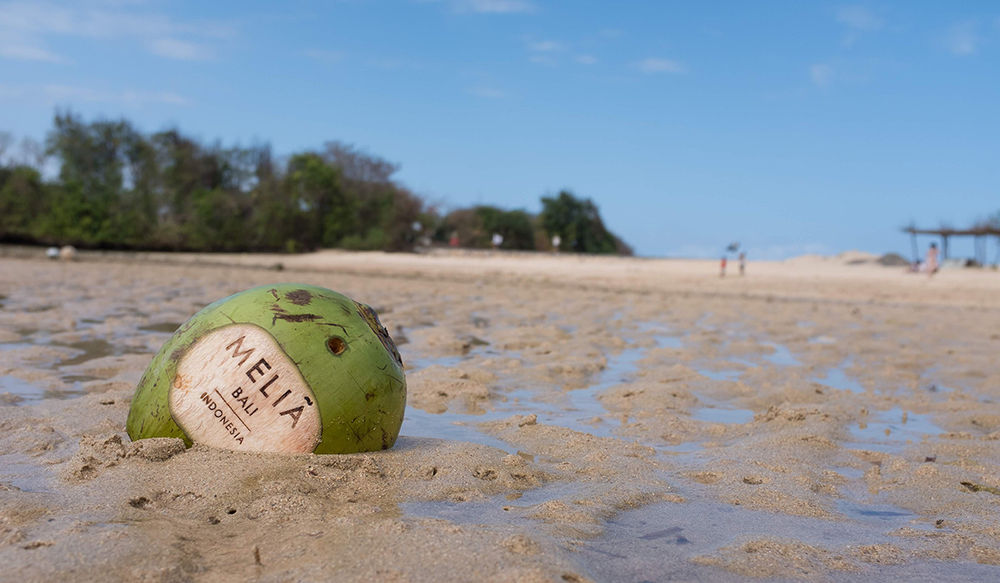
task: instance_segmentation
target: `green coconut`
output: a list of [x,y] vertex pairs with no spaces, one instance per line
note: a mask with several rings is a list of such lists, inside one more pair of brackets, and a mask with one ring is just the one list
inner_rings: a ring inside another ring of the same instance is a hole
[[210,304],[184,323],[157,353],[139,383],[128,414],[127,431],[133,440],[157,437],[172,437],[238,451],[348,453],[386,449],[394,444],[404,417],[406,386],[401,359],[393,341],[370,307],[328,289],[309,285],[281,284],[252,288]]

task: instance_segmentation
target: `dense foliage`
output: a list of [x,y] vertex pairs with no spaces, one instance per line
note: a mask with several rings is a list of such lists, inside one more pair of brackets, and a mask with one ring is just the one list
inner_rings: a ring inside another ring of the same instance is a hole
[[444,242],[446,233],[449,240],[452,236],[456,236],[460,247],[483,248],[490,247],[493,233],[499,233],[503,238],[503,248],[518,250],[534,250],[545,245],[536,245],[535,218],[524,210],[506,210],[491,206],[480,205],[475,207],[454,210],[443,217],[438,226],[438,240]]
[[561,249],[582,253],[615,253],[631,255],[632,251],[623,241],[605,228],[596,205],[590,199],[580,200],[567,191],[562,191],[555,197],[542,197],[543,210],[539,218],[542,227],[546,232],[559,234],[561,238]]
[[[43,148],[21,147],[30,154],[16,162],[2,153],[8,143],[0,143],[0,241],[73,245],[96,248],[220,251],[305,251],[327,246],[351,249],[408,250],[422,242],[487,248],[494,233],[504,236],[504,249],[549,250],[552,235],[559,234],[562,250],[589,253],[632,253],[622,242],[604,228],[595,204],[562,191],[556,199],[542,198],[544,209],[538,218],[525,211],[483,206],[454,210],[444,216],[392,178],[399,166],[339,142],[330,142],[321,150],[296,153],[284,160],[276,160],[267,144],[226,148],[218,143],[206,145],[174,129],[147,135],[136,130],[127,120],[85,122],[71,113],[57,113]],[[59,173],[50,180],[43,176],[46,158],[56,161]]]

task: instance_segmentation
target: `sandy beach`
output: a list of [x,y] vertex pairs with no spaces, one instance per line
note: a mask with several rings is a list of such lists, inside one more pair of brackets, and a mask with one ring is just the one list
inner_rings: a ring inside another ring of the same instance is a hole
[[[716,261],[473,253],[401,254],[326,252],[302,255],[221,255],[83,252],[72,262],[47,261],[40,250],[6,248],[0,259],[0,579],[20,582],[62,580],[165,581],[674,581],[934,579],[980,581],[1000,578],[1000,338],[1000,273],[990,270],[945,270],[931,278],[855,256],[749,263],[746,277],[719,277]],[[399,440],[390,451],[340,456],[239,454],[163,438],[132,443],[123,430],[133,390],[153,355],[181,323],[210,302],[253,286],[282,281],[328,286],[374,307],[399,346],[407,373],[408,408]]]

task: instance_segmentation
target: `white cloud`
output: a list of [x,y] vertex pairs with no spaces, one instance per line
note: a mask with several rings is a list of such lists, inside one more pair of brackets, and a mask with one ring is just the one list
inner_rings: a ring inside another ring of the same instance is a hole
[[585,65],[593,65],[597,63],[598,59],[591,55],[578,55],[575,59],[577,63]]
[[554,40],[548,39],[537,40],[525,39],[526,48],[530,52],[529,61],[536,64],[548,66],[555,66],[559,64],[558,54],[566,51],[566,46],[562,43]]
[[[157,102],[170,105],[187,106],[194,104],[191,100],[179,94],[172,92],[155,92],[153,93],[140,93],[135,95],[135,98],[141,101]],[[126,93],[126,98],[132,98],[132,94]]]
[[555,58],[549,55],[545,54],[536,54],[529,57],[529,61],[536,64],[548,66],[555,66],[559,63]]
[[529,42],[528,45],[529,50],[536,52],[551,52],[560,51],[564,49],[563,45],[556,41],[548,40]]
[[530,13],[535,11],[536,7],[532,2],[525,0],[452,0],[451,4],[454,11],[459,12],[468,12],[490,14],[499,14]]
[[25,91],[23,87],[14,86],[0,85],[0,100],[9,100],[20,99],[25,95]]
[[13,60],[35,61],[57,63],[63,63],[68,62],[66,59],[42,47],[31,44],[10,43],[5,38],[4,41],[0,41],[0,57]]
[[827,87],[832,83],[835,77],[835,72],[832,66],[822,63],[814,64],[809,67],[809,72],[810,78],[814,85],[821,87]]
[[852,47],[858,39],[864,33],[870,33],[878,30],[883,27],[883,21],[876,15],[865,7],[857,5],[839,7],[836,14],[836,20],[848,29],[843,41],[843,44],[847,47]]
[[154,54],[166,58],[177,60],[206,60],[212,58],[212,53],[206,47],[193,43],[172,38],[160,38],[149,43],[149,50]]
[[58,102],[67,100],[102,103],[112,103],[130,106],[139,106],[147,104],[161,104],[187,106],[191,104],[190,100],[178,94],[171,92],[154,92],[130,90],[116,91],[102,91],[84,87],[52,84],[42,87],[42,92],[49,100]]
[[650,74],[661,73],[682,73],[686,72],[686,67],[678,61],[672,59],[658,58],[646,58],[634,64],[637,69],[644,73]]
[[63,5],[46,2],[0,2],[0,56],[13,59],[25,59],[57,62],[67,60],[46,49],[46,40],[55,37],[80,37],[94,39],[128,39],[141,41],[152,53],[168,58],[193,59],[205,58],[210,51],[194,41],[217,40],[235,36],[235,28],[225,23],[176,21],[165,15],[149,11],[139,4],[111,3],[84,3]]
[[41,102],[51,105],[61,105],[68,101],[98,103],[108,103],[134,107],[138,107],[149,104],[161,104],[179,106],[192,105],[191,100],[179,94],[168,91],[142,91],[131,89],[114,91],[102,90],[79,86],[58,84],[49,84],[44,86],[25,85],[13,86],[0,84],[0,101],[22,101]]
[[404,69],[417,70],[421,69],[425,66],[417,61],[404,58],[380,56],[372,56],[365,59],[364,63],[368,66],[384,70],[397,70]]
[[856,5],[854,6],[842,6],[837,11],[836,20],[849,28],[860,31],[873,31],[882,29],[883,23],[881,19],[865,7]]
[[[12,60],[30,61],[56,63],[64,63],[70,61],[49,49],[43,39],[37,32],[40,27],[46,24],[39,21],[41,15],[36,13],[35,8],[31,6],[9,5],[0,4],[0,58]],[[59,26],[60,18],[57,13],[47,25],[54,26]]]
[[221,38],[233,36],[234,30],[229,26],[216,23],[194,23],[176,22],[164,15],[148,12],[111,11],[95,8],[89,4],[70,8],[45,2],[0,2],[0,29],[19,31],[25,33],[71,35],[101,38],[136,36],[141,37],[186,34],[208,37]]
[[332,63],[342,61],[346,55],[343,52],[320,49],[308,49],[303,52],[304,55],[315,60]]
[[965,56],[977,54],[982,39],[978,36],[976,22],[968,21],[953,25],[946,34],[945,39],[946,48],[954,55]]
[[507,96],[506,92],[496,88],[487,86],[476,86],[478,87],[473,87],[467,90],[469,94],[479,97],[489,99],[501,99]]

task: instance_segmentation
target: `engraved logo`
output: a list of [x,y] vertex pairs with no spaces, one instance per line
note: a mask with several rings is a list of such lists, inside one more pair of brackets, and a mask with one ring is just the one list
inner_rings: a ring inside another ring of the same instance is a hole
[[291,453],[313,452],[321,438],[321,421],[314,394],[294,364],[268,332],[254,324],[234,324],[213,331],[197,340],[180,359],[169,396],[170,414],[192,441],[220,448],[243,451],[261,451]]

